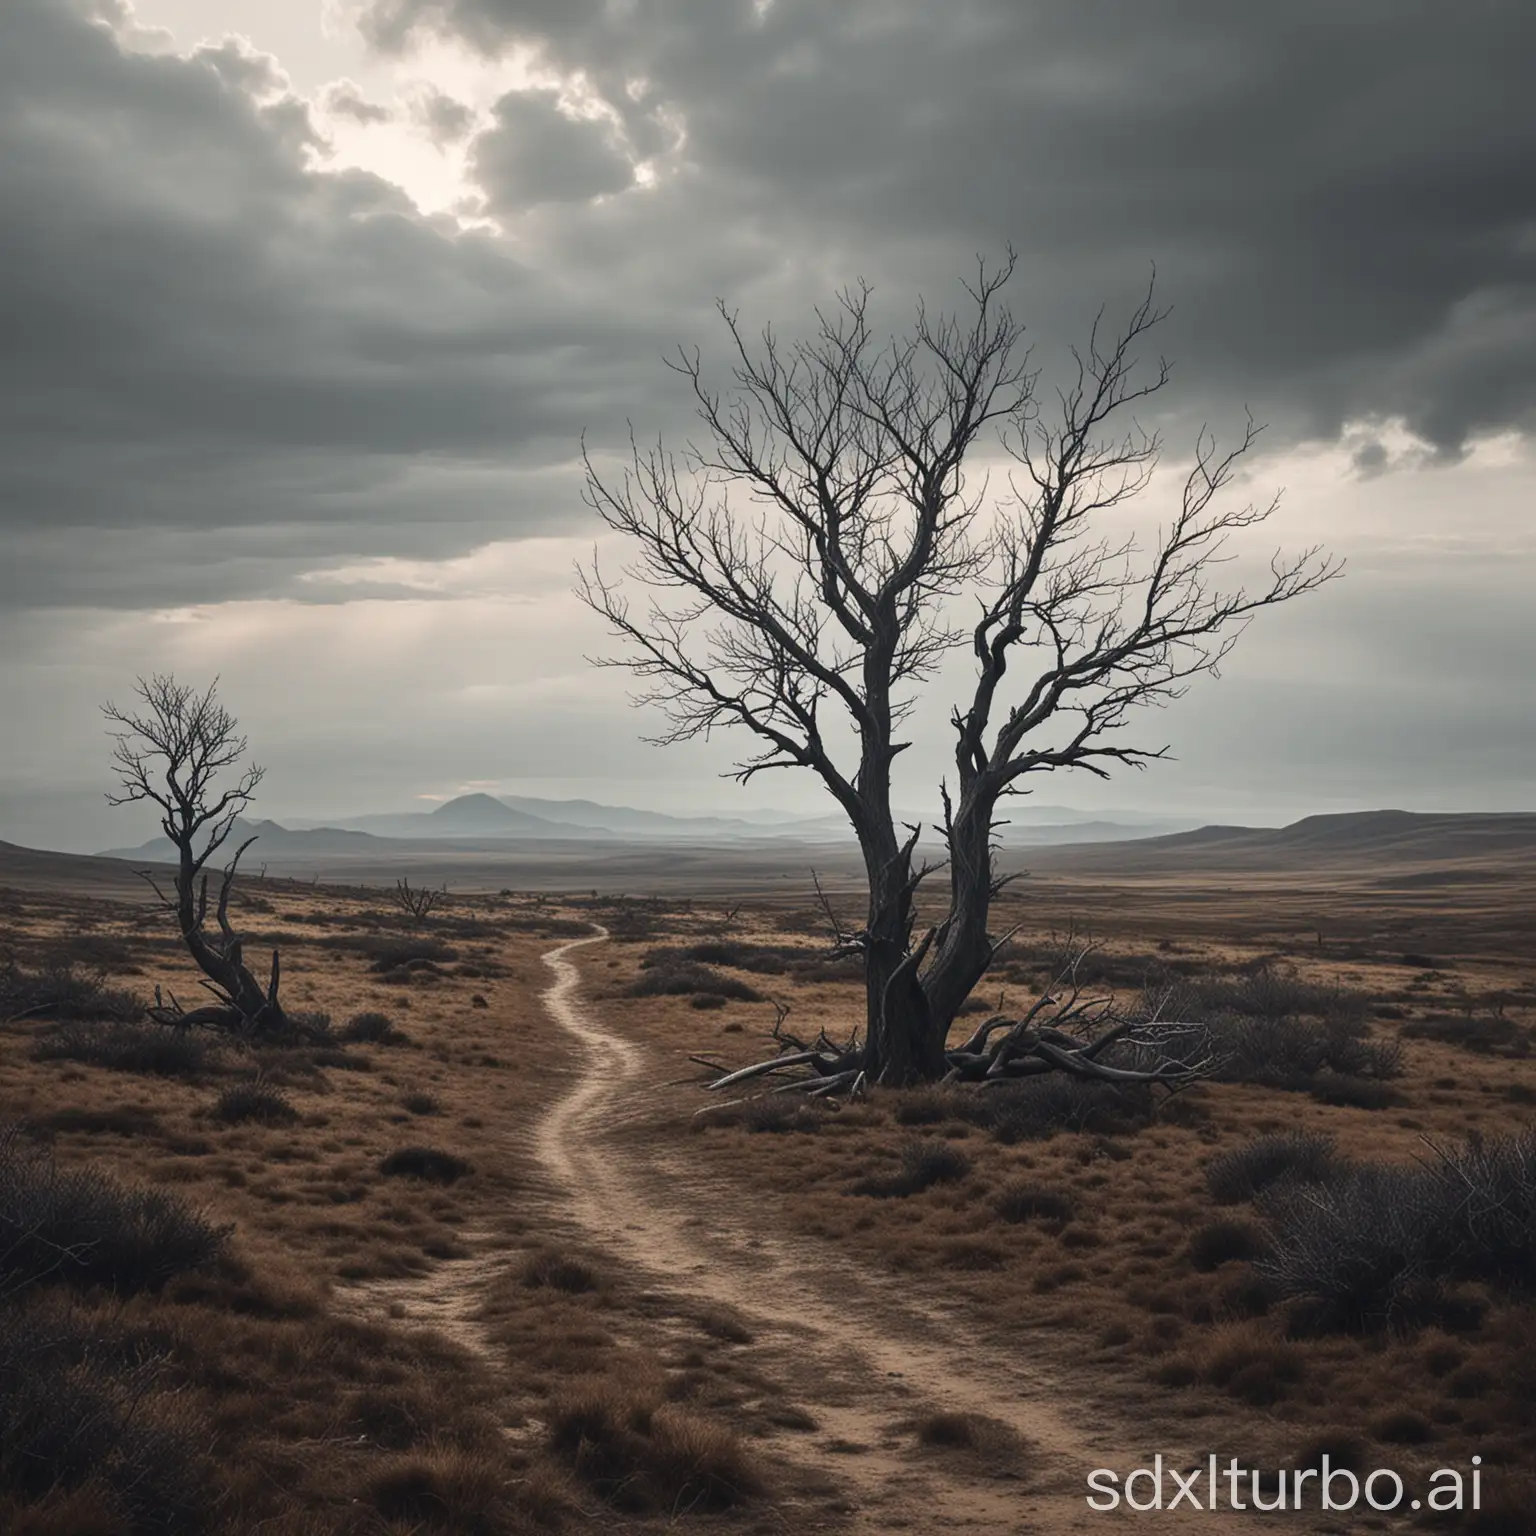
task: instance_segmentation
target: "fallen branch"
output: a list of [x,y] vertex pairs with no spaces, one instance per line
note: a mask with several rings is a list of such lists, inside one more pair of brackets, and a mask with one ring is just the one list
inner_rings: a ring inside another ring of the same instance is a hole
[[[1021,1019],[991,1018],[961,1046],[946,1051],[943,1084],[971,1084],[982,1087],[1056,1072],[1120,1085],[1149,1084],[1175,1091],[1210,1075],[1217,1064],[1203,1025],[1155,1022],[1115,1016],[1104,1003],[1096,1005],[1095,1020],[1109,1027],[1087,1038],[1049,1024],[1034,1024],[1045,997]],[[865,1088],[866,1058],[864,1048],[854,1042],[845,1048],[791,1050],[730,1071],[698,1055],[688,1059],[722,1074],[704,1086],[710,1093],[792,1071],[802,1074],[766,1090],[770,1094],[797,1092],[819,1097]],[[1117,1048],[1149,1062],[1144,1065],[1104,1060]],[[1174,1046],[1194,1041],[1194,1050],[1176,1050]]]

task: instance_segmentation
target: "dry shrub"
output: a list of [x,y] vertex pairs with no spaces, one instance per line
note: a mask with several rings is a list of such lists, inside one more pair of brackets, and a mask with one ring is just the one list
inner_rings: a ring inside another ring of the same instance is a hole
[[1199,1378],[1253,1407],[1269,1407],[1285,1398],[1306,1374],[1305,1358],[1296,1344],[1243,1330],[1230,1330],[1210,1341],[1197,1363]]
[[762,1000],[762,994],[750,985],[736,978],[728,976],[708,966],[686,961],[678,961],[657,966],[643,973],[627,989],[628,994],[635,997],[710,995],[732,1000],[753,1002]]
[[1437,1318],[1454,1318],[1462,1308],[1446,1286],[1462,1280],[1508,1289],[1522,1288],[1536,1269],[1536,1130],[1487,1140],[1475,1137],[1418,1165],[1343,1168],[1324,1183],[1273,1188],[1262,1200],[1272,1250],[1258,1265],[1284,1295],[1309,1303],[1308,1317],[1313,1326],[1348,1329],[1394,1325],[1416,1326]]
[[1401,1074],[1401,1045],[1396,1039],[1372,1040],[1353,1019],[1261,1015],[1216,1017],[1209,1024],[1221,1061],[1217,1079],[1292,1090],[1311,1090],[1320,1078],[1384,1082]]
[[[1368,1022],[1369,1000],[1361,993],[1310,982],[1264,959],[1241,976],[1188,978],[1157,999],[1166,1016],[1205,1019],[1219,1058],[1218,1079],[1333,1095],[1324,1101],[1358,1103],[1360,1107],[1380,1107],[1391,1098],[1379,1085],[1401,1073],[1401,1047],[1398,1039],[1370,1039]],[[1359,1085],[1367,1082],[1377,1085],[1373,1090]]]
[[593,1379],[570,1384],[552,1403],[548,1418],[549,1445],[583,1481],[618,1509],[634,1514],[696,1512],[729,1509],[762,1491],[762,1479],[734,1432],[681,1406],[660,1402],[655,1394],[628,1388],[609,1378]]
[[458,952],[442,938],[425,936],[355,933],[344,933],[322,937],[314,941],[323,947],[361,955],[369,961],[369,968],[373,973],[382,975],[417,964],[449,962],[458,959]]
[[90,1135],[108,1134],[131,1138],[155,1135],[159,1128],[159,1116],[156,1110],[146,1105],[129,1104],[100,1109],[73,1107],[59,1110],[26,1122],[29,1131],[47,1136],[63,1133],[74,1133]]
[[417,1091],[405,1094],[401,1100],[401,1105],[408,1113],[419,1116],[428,1116],[440,1114],[443,1110],[440,1101],[430,1093]]
[[431,1531],[450,1533],[454,1536],[498,1536],[513,1529],[514,1512],[508,1480],[496,1458],[459,1449],[436,1448],[396,1456],[369,1479],[368,1500],[383,1518],[416,1532]]
[[387,1177],[408,1177],[434,1183],[450,1184],[472,1172],[472,1165],[455,1154],[434,1148],[413,1146],[398,1149],[381,1160],[379,1167],[381,1173]]
[[325,1045],[305,1052],[311,1067],[363,1072],[373,1071],[373,1064],[367,1057],[350,1052],[338,1046]]
[[1196,1270],[1209,1272],[1228,1262],[1247,1261],[1257,1258],[1263,1252],[1263,1239],[1257,1229],[1246,1222],[1219,1220],[1202,1225],[1192,1234],[1188,1247],[1189,1260]]
[[1484,1492],[1481,1509],[1464,1513],[1454,1527],[1460,1536],[1536,1536],[1536,1479],[1527,1472],[1509,1473],[1500,1468],[1500,1476],[1483,1478]]
[[1002,1144],[1048,1139],[1060,1132],[1084,1132],[1108,1135],[1132,1133],[1150,1123],[1157,1107],[1149,1085],[1121,1085],[1059,1073],[1051,1073],[976,1095],[973,1122],[984,1126]]
[[913,1137],[901,1146],[899,1170],[889,1175],[868,1177],[853,1186],[849,1193],[877,1198],[906,1198],[937,1184],[958,1182],[968,1175],[972,1166],[970,1157],[956,1146]]
[[258,1081],[230,1086],[221,1093],[211,1113],[215,1119],[225,1124],[256,1122],[269,1125],[292,1124],[298,1120],[299,1114],[292,1104],[276,1087]]
[[371,1443],[383,1449],[399,1451],[418,1446],[430,1439],[434,1429],[435,1407],[426,1395],[408,1384],[396,1385],[370,1385],[352,1393],[347,1402],[345,1410],[347,1424]]
[[164,1294],[167,1300],[179,1307],[205,1307],[212,1318],[240,1317],[273,1322],[297,1322],[317,1318],[323,1311],[322,1293],[316,1288],[313,1278],[299,1269],[275,1272],[254,1269],[237,1251],[225,1250],[211,1263],[196,1270],[184,1272],[169,1283]]
[[1373,1424],[1371,1432],[1375,1438],[1385,1443],[1411,1445],[1425,1444],[1434,1439],[1435,1431],[1428,1419],[1414,1410],[1404,1408],[1388,1412]]
[[532,933],[542,937],[569,938],[590,936],[592,932],[591,925],[578,919],[513,913],[500,918],[497,926],[510,933]]
[[348,1043],[395,1044],[403,1043],[405,1038],[388,1016],[377,1011],[366,1011],[355,1014],[336,1033],[338,1040]]
[[1277,1188],[1264,1197],[1262,1209],[1269,1230],[1271,1251],[1259,1266],[1282,1296],[1306,1302],[1307,1328],[1362,1329],[1412,1323],[1437,1292],[1426,1262],[1454,1241],[1457,1212],[1442,1181],[1425,1179],[1410,1167],[1350,1168],[1326,1184]]
[[1265,956],[1240,975],[1191,978],[1179,982],[1169,1016],[1213,1017],[1218,1016],[1274,1021],[1306,1017],[1325,1021],[1346,1030],[1359,1031],[1368,1013],[1369,999],[1363,994],[1333,985],[1308,982],[1292,969],[1276,965]]
[[1213,1198],[1221,1205],[1253,1200],[1265,1190],[1284,1181],[1319,1182],[1334,1176],[1340,1164],[1333,1137],[1322,1133],[1290,1132],[1264,1135],[1212,1158],[1206,1167],[1206,1184]]
[[1377,1077],[1356,1075],[1327,1071],[1318,1074],[1307,1087],[1311,1097],[1323,1104],[1371,1110],[1385,1109],[1402,1103],[1401,1096],[1391,1085]]
[[1367,1441],[1353,1430],[1334,1428],[1312,1436],[1291,1458],[1292,1465],[1299,1469],[1321,1470],[1325,1457],[1332,1466],[1358,1473],[1369,1470],[1373,1463],[1373,1454]]
[[899,1096],[894,1108],[893,1116],[897,1124],[909,1127],[936,1125],[952,1120],[975,1122],[979,1105],[975,1096],[963,1094],[951,1088],[924,1085],[905,1090]]
[[689,964],[726,967],[763,975],[790,975],[808,980],[862,980],[862,963],[859,956],[843,956],[795,945],[768,945],[740,940],[712,939],[681,946],[660,946],[649,950],[641,961],[643,969],[666,968]]
[[784,1095],[768,1094],[709,1107],[691,1122],[691,1130],[700,1131],[714,1127],[737,1126],[751,1133],[781,1134],[819,1131],[826,1122],[829,1112],[827,1107]]
[[1011,1256],[1008,1250],[996,1244],[969,1238],[948,1238],[943,1241],[938,1256],[940,1267],[947,1271],[977,1272],[1002,1269],[1007,1265]]
[[1026,1447],[1023,1438],[1009,1425],[993,1417],[968,1411],[936,1411],[919,1418],[909,1426],[919,1444],[927,1448],[962,1452],[988,1465],[994,1472],[1017,1476],[1023,1473]]
[[530,1257],[523,1270],[522,1283],[529,1288],[549,1288],[571,1294],[589,1293],[598,1289],[599,1280],[595,1271],[584,1263],[553,1250],[543,1250]]
[[96,1170],[62,1171],[50,1158],[25,1145],[14,1131],[0,1135],[0,1297],[45,1284],[65,1284],[80,1287],[104,1286],[121,1295],[160,1290],[173,1276],[211,1264],[225,1246],[230,1229],[217,1227],[173,1195],[154,1190],[128,1188]]
[[[212,1501],[197,1438],[175,1412],[175,1399],[158,1389],[162,1362],[140,1356],[122,1340],[103,1334],[66,1310],[9,1307],[0,1315],[0,1510],[6,1530],[47,1529],[51,1517],[60,1536],[152,1532],[168,1536],[192,1536],[208,1527]],[[31,1505],[35,1519],[22,1515]]]
[[1070,1196],[1060,1191],[1026,1181],[1018,1181],[1005,1186],[994,1199],[994,1209],[1002,1220],[1013,1223],[1036,1219],[1051,1223],[1067,1223],[1075,1213],[1075,1205]]
[[809,952],[792,946],[763,945],[737,940],[715,939],[684,946],[661,946],[648,951],[641,961],[642,969],[670,968],[686,962],[746,970],[754,973],[781,975],[789,971],[791,961],[808,957]]
[[131,1023],[142,1016],[145,1004],[136,994],[108,985],[107,972],[100,965],[83,964],[71,957],[54,957],[38,969],[25,968],[12,958],[0,965],[0,1023],[24,1018],[62,1021]]
[[[44,969],[72,966],[107,975],[132,971],[141,953],[139,943],[124,936],[100,932],[69,931],[43,941],[37,957]],[[171,949],[179,950],[179,944],[172,938],[162,942]],[[84,915],[77,913],[76,921]]]
[[1531,1027],[1497,1012],[1480,1014],[1467,1012],[1462,1014],[1430,1013],[1421,1018],[1404,1023],[1399,1032],[1405,1038],[1428,1039],[1460,1048],[1477,1054],[1519,1059],[1531,1056],[1534,1032]]
[[194,1077],[207,1071],[214,1048],[206,1035],[156,1024],[116,1023],[78,1023],[66,1025],[43,1035],[33,1043],[31,1054],[36,1061],[68,1060],[123,1071],[161,1076]]
[[1241,1319],[1262,1317],[1266,1315],[1277,1299],[1275,1288],[1267,1278],[1249,1269],[1235,1272],[1220,1285],[1214,1297],[1214,1307],[1224,1316]]
[[1150,1087],[1144,1084],[1123,1085],[1056,1072],[998,1085],[988,1085],[985,1090],[926,1085],[903,1091],[895,1104],[894,1117],[899,1124],[914,1126],[957,1121],[983,1128],[1002,1144],[1048,1139],[1060,1132],[1119,1134],[1132,1132],[1151,1122],[1156,1106]]
[[289,1010],[287,1014],[288,1031],[287,1040],[291,1043],[325,1044],[333,1038],[331,1014],[323,1010]]

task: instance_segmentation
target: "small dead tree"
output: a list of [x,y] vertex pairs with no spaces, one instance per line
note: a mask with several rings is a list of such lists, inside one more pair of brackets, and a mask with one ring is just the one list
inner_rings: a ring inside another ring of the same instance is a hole
[[417,924],[424,923],[436,908],[447,899],[446,882],[438,889],[412,888],[407,877],[399,877],[392,898],[397,905]]
[[705,931],[715,936],[727,936],[737,929],[744,903],[737,902],[723,908],[716,917],[705,921]]
[[[1135,709],[1178,697],[1192,677],[1215,671],[1251,616],[1316,589],[1339,570],[1315,549],[1274,560],[1257,590],[1216,591],[1209,578],[1229,536],[1265,521],[1277,504],[1224,508],[1219,502],[1259,429],[1224,454],[1201,432],[1177,508],[1146,554],[1102,528],[1107,515],[1148,487],[1162,445],[1134,422],[1135,408],[1167,384],[1167,364],[1138,375],[1137,347],[1164,317],[1149,292],[1110,341],[1096,324],[1048,423],[1002,291],[1015,269],[1012,252],[1000,269],[980,264],[965,318],[918,316],[908,336],[879,344],[869,322],[867,285],[845,291],[809,339],[786,347],[767,329],[754,347],[731,312],[720,306],[735,356],[735,392],[724,397],[706,384],[697,352],[670,364],[691,384],[707,440],[682,456],[632,443],[622,479],[605,478],[584,450],[587,502],[638,554],[625,573],[649,592],[640,608],[593,563],[579,572],[578,592],[624,644],[623,654],[598,663],[631,669],[668,722],[658,742],[690,741],[729,725],[756,736],[759,750],[737,764],[737,779],[791,766],[816,773],[848,818],[862,853],[868,892],[865,926],[842,939],[865,963],[865,1032],[856,1054],[827,1068],[844,1083],[936,1081],[956,1069],[946,1046],[952,1022],[993,961],[999,941],[989,933],[1000,806],[1035,773],[1077,768],[1107,778],[1111,765],[1140,766],[1166,753],[1120,742]],[[916,859],[920,828],[895,822],[891,774],[919,688],[957,648],[974,656],[974,686],[951,709],[957,780],[941,789],[947,858],[937,865]],[[1008,502],[992,503],[966,467],[990,433],[1016,464]],[[945,863],[950,897],[941,921],[917,934],[916,892]],[[1029,1059],[1066,1071],[1104,1060],[1106,1043],[1085,1057],[1041,1034]]]
[[112,806],[148,801],[160,809],[162,830],[178,854],[173,890],[166,893],[149,870],[139,872],[175,918],[182,941],[204,975],[201,984],[218,1001],[187,1012],[173,997],[149,1010],[155,1020],[183,1027],[203,1026],[224,1030],[246,1038],[271,1038],[290,1033],[291,1023],[279,1002],[280,955],[274,948],[266,982],[257,979],[245,962],[242,942],[229,921],[228,905],[240,858],[256,837],[241,842],[221,872],[213,916],[218,932],[209,930],[209,863],[229,839],[239,817],[248,807],[265,770],[253,763],[240,770],[234,783],[219,793],[214,780],[246,756],[247,742],[229,711],[217,700],[217,678],[202,693],[166,674],[137,680],[138,712],[108,703],[102,707],[115,743],[112,758],[123,789],[105,796]]

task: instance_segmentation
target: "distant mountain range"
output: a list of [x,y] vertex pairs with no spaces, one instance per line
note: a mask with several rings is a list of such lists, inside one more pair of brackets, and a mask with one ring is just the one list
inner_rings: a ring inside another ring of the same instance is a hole
[[[616,843],[821,843],[842,841],[850,832],[841,815],[770,819],[770,813],[759,813],[753,819],[710,816],[684,817],[581,800],[555,800],[471,793],[448,801],[429,812],[379,813],[328,820],[293,818],[286,823],[265,819],[241,823],[236,837],[259,836],[262,855],[362,855],[387,853],[389,844],[408,843],[419,853],[422,844],[450,844],[457,852],[492,851],[506,842]],[[1141,818],[1132,813],[1124,820],[1091,820],[1062,806],[1027,807],[1028,822],[1003,829],[1010,843],[1094,842],[1154,835],[1193,825],[1164,818]],[[159,837],[136,847],[107,850],[107,856],[159,860],[171,857],[170,844]]]
[[813,827],[832,818],[788,819],[774,826],[736,818],[672,816],[659,812],[604,805],[585,800],[554,801],[523,797],[499,797],[473,792],[448,801],[429,812],[371,814],[323,821],[310,818],[293,818],[287,825],[294,831],[333,828],[395,838],[528,837],[659,837],[674,839],[680,834],[696,837],[756,837],[803,825]]
[[[540,836],[455,834],[423,838],[391,838],[343,827],[289,828],[268,820],[240,824],[235,835],[261,838],[248,856],[252,871],[386,885],[403,871],[422,883],[450,882],[453,889],[572,889],[737,894],[779,888],[783,880],[804,881],[809,866],[858,886],[858,850],[842,829],[820,841],[779,836],[755,823],[750,838],[618,838],[612,831],[539,818],[556,831]],[[1269,880],[1289,876],[1324,879],[1331,884],[1400,891],[1499,883],[1506,888],[1536,889],[1536,813],[1418,813],[1386,810],[1310,816],[1281,828],[1206,826],[1173,834],[1093,841],[1082,839],[1083,822],[1020,828],[1021,841],[1005,853],[1006,865],[1043,877],[1085,878],[1091,881]],[[154,841],[110,856],[67,855],[0,843],[0,887],[124,892],[142,889],[133,871],[171,856],[169,845]],[[426,812],[422,819],[435,828],[495,812],[482,807],[450,811],[442,823]]]
[[[758,857],[796,848],[849,851],[852,835],[838,816],[771,821],[710,816],[682,817],[582,800],[556,801],[475,793],[453,799],[428,812],[356,816],[329,823],[241,820],[228,847],[252,835],[259,839],[248,858],[278,870],[410,866],[447,860],[450,866],[537,853],[571,869],[633,850],[647,858],[676,857],[686,850]],[[1010,855],[1027,854],[1031,869],[1131,875],[1159,871],[1250,871],[1424,865],[1536,853],[1536,814],[1430,814],[1391,810],[1311,816],[1281,828],[1190,824],[1150,818],[1132,821],[1087,819],[1064,808],[1021,805],[1016,822],[1002,831]],[[109,850],[105,856],[136,861],[172,861],[175,851],[162,837],[134,847]],[[935,848],[938,834],[929,828],[924,845]]]

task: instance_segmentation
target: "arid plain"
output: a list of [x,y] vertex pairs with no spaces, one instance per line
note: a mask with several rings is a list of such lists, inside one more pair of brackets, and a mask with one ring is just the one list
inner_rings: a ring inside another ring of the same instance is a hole
[[[1393,1468],[1416,1490],[1436,1468],[1481,1469],[1480,1509],[1436,1517],[1434,1529],[1527,1532],[1536,1441],[1536,1318],[1522,1277],[1490,1267],[1377,1290],[1314,1278],[1309,1294],[1279,1259],[1316,1239],[1285,1187],[1338,1196],[1360,1165],[1432,1172],[1530,1127],[1536,1098],[1536,870],[1529,817],[1320,822],[1305,833],[1172,839],[1023,853],[996,924],[1019,929],[968,1012],[1023,1009],[1042,993],[1067,929],[1095,938],[1084,984],[1233,1022],[1246,1061],[1178,1093],[1064,1085],[1028,1094],[940,1088],[874,1093],[840,1106],[755,1089],[709,1093],[714,1076],[773,1052],[772,1028],[845,1037],[861,1014],[857,967],[831,958],[807,866],[817,861],[832,904],[857,917],[832,854],[641,850],[585,879],[542,862],[457,867],[448,903],[415,924],[388,900],[394,870],[241,878],[232,907],[251,954],[281,948],[288,1008],[331,1021],[323,1044],[251,1051],[137,1020],[138,1001],[193,985],[176,933],[125,864],[0,848],[0,1117],[9,1186],[39,1180],[134,1230],[112,1269],[111,1240],[26,1272],[13,1231],[0,1300],[30,1327],[10,1330],[7,1413],[42,1428],[7,1472],[3,1529],[52,1536],[160,1530],[296,1533],[609,1531],[1086,1531],[1143,1517],[1088,1508],[1091,1470],[1205,1466]],[[1406,1529],[1407,1514],[1237,1513],[1203,1513],[1214,1529]],[[25,1392],[72,1404],[90,1448],[70,1439]],[[54,1378],[18,1384],[46,1352]]]

